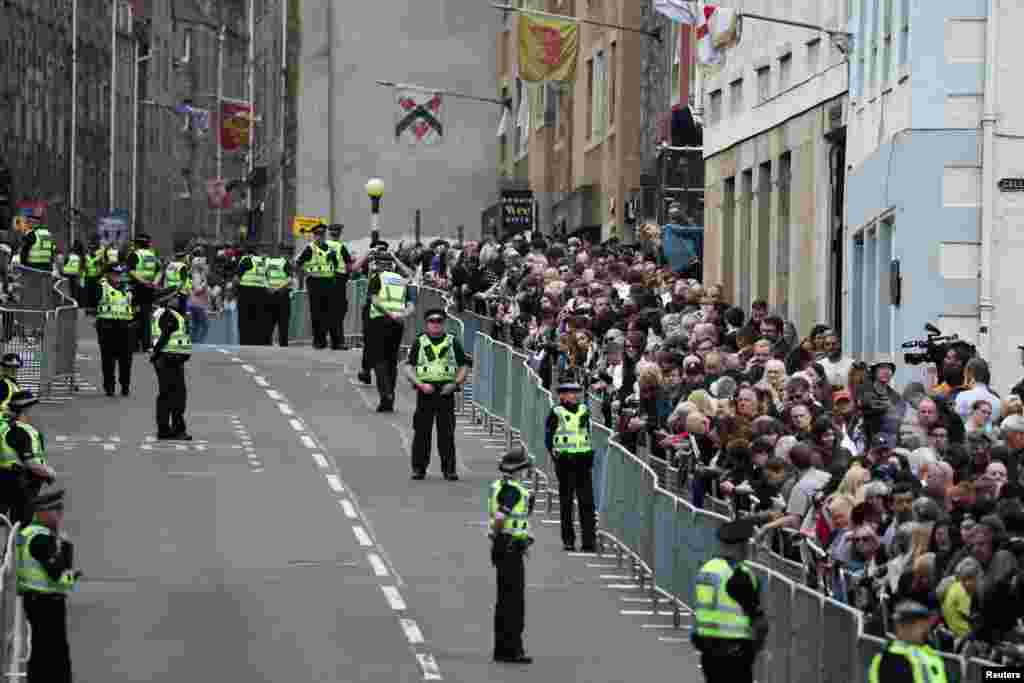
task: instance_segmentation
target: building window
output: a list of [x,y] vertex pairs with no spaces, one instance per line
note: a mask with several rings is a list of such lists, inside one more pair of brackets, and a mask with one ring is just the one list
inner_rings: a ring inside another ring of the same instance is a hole
[[753,238],[753,202],[754,190],[752,170],[747,170],[742,172],[741,181],[741,188],[738,245],[739,256],[737,267],[739,274],[739,289],[737,305],[747,310],[752,300],[752,273],[754,269],[751,259],[751,249]]
[[775,275],[776,281],[776,294],[775,309],[785,320],[789,317],[788,303],[789,281],[790,276],[791,212],[790,188],[791,184],[791,153],[787,152],[780,157],[777,175],[778,204]]
[[883,27],[881,37],[880,84],[883,88],[886,83],[896,80],[892,71],[893,63],[893,42],[894,38],[893,27],[893,13],[894,5],[893,0],[882,0],[882,13],[881,22]]
[[821,39],[815,39],[806,43],[807,49],[807,63],[808,73],[811,75],[818,73],[821,67]]
[[671,38],[668,44],[669,46],[670,99],[669,104],[670,107],[680,103],[681,95],[681,80],[680,76],[681,70],[682,28],[682,24],[676,22],[672,22],[671,27]]
[[734,176],[724,181],[722,204],[722,225],[721,258],[722,267],[721,276],[721,282],[725,283],[726,292],[730,298],[734,295],[735,267],[736,215],[736,180]]
[[740,114],[743,108],[743,79],[741,78],[730,83],[730,111],[733,116]]
[[779,88],[780,92],[789,88],[792,83],[792,54],[790,53],[784,55],[779,58]]
[[604,137],[607,131],[608,117],[608,68],[607,53],[603,50],[598,50],[594,56],[591,72],[591,138],[599,143]]
[[609,126],[613,125],[615,120],[616,86],[617,82],[616,75],[617,43],[613,41],[610,46],[608,65],[608,120]]
[[903,65],[907,64],[909,60],[909,41],[910,19],[910,0],[898,0],[900,9],[899,12],[899,21],[897,27],[899,31],[898,64]]
[[592,134],[594,127],[594,106],[595,88],[594,73],[595,67],[593,58],[586,61],[587,84],[586,101],[586,140],[592,139]]
[[771,95],[771,70],[769,66],[763,66],[756,70],[758,97],[758,102],[765,102]]
[[723,91],[719,89],[711,92],[709,96],[709,102],[708,111],[709,123],[712,125],[716,124],[721,121],[723,113],[722,109],[723,99]]

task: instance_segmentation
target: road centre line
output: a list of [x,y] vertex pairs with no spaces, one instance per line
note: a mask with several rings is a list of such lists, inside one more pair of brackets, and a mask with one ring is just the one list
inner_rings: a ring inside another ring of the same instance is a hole
[[358,515],[350,501],[345,499],[339,501],[342,508],[346,516],[350,519],[358,519]]
[[246,364],[242,365],[242,369],[247,372],[251,373],[255,373],[256,370],[254,366]]
[[411,619],[403,618],[400,621],[402,628],[410,644],[422,644],[424,640],[422,633],[415,621]]
[[282,414],[289,416],[294,415],[294,411],[288,404],[284,403],[278,403],[277,405]]
[[353,526],[352,529],[355,536],[362,547],[371,547],[374,543],[362,526]]
[[301,421],[294,418],[289,421],[292,428],[297,432],[301,432],[306,431]]
[[269,386],[269,382],[264,378],[259,376],[254,376],[254,380],[259,386],[264,387]]
[[437,664],[432,655],[428,653],[417,653],[416,655],[424,674],[424,680],[443,680]]
[[381,588],[386,597],[391,607],[396,611],[402,611],[406,610],[406,605],[396,586],[381,586]]
[[314,449],[319,448],[314,441],[310,436],[303,434],[300,439],[304,446],[310,449]]
[[326,478],[329,485],[334,492],[339,493],[343,492],[344,488],[340,479],[337,475],[333,474],[327,474]]
[[283,396],[279,391],[273,390],[268,389],[266,392],[268,396],[272,399],[276,401],[280,401],[285,400]]
[[376,576],[388,576],[389,572],[387,566],[377,553],[368,553],[367,557],[373,569]]
[[318,453],[312,453],[313,457],[317,463],[318,467],[322,469],[328,469],[329,465],[326,459],[322,454]]

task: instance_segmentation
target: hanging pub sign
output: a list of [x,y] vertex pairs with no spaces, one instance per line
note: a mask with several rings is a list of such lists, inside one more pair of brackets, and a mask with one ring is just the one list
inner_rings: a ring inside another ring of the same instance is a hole
[[525,230],[533,229],[533,221],[534,201],[533,192],[529,190],[507,190],[501,192],[502,222],[503,234]]

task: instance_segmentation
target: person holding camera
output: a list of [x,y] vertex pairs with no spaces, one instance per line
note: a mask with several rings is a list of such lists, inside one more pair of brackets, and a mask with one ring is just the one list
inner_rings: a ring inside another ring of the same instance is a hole
[[889,385],[896,370],[896,364],[889,358],[882,358],[869,366],[869,381],[859,386],[857,394],[857,402],[862,412],[864,420],[864,429],[868,442],[871,442],[875,435],[883,433],[891,436],[894,442],[898,438],[900,425],[906,412],[907,407],[901,395]]

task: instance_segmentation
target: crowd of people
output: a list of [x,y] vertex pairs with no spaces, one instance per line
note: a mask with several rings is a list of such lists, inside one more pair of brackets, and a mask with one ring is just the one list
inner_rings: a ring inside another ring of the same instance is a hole
[[994,389],[989,367],[969,343],[926,343],[931,381],[894,384],[897,366],[890,357],[864,363],[843,352],[840,334],[823,321],[801,332],[758,299],[747,309],[727,302],[722,285],[700,281],[697,260],[681,271],[667,267],[654,235],[635,246],[519,235],[510,239],[408,248],[397,253],[424,283],[450,290],[461,309],[485,316],[485,332],[522,350],[547,387],[562,381],[580,382],[620,445],[691,475],[681,486],[696,505],[725,501],[738,515],[754,515],[760,527],[757,537],[785,558],[805,565],[807,580],[833,598],[865,610],[869,629],[882,636],[889,629],[889,610],[902,599],[912,599],[936,610],[935,643],[947,650],[984,652],[984,646],[1014,639],[1024,587],[1024,489],[1018,464],[1024,451],[1024,385],[1001,397]]

